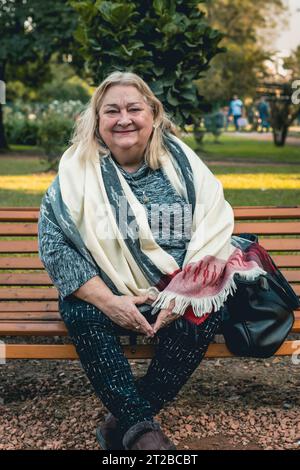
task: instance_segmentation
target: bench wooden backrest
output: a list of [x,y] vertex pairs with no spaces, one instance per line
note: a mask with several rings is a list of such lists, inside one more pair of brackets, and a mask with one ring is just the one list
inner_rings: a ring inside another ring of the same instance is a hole
[[[0,336],[12,335],[63,336],[68,334],[59,314],[57,302],[58,294],[38,257],[37,230],[38,208],[14,207],[0,208]],[[300,206],[292,207],[246,207],[234,207],[236,221],[234,233],[250,232],[260,235],[260,243],[269,251],[277,265],[289,281],[299,296],[300,294]],[[7,357],[76,358],[75,349],[70,345],[31,345],[7,345]],[[149,345],[138,346],[137,352],[130,347],[126,349],[127,357],[151,357],[154,349]],[[207,357],[220,357],[231,356],[224,344],[211,344]],[[291,341],[286,341],[278,353],[283,354],[292,354],[294,346]],[[293,332],[300,333],[300,312],[295,312],[296,320]]]

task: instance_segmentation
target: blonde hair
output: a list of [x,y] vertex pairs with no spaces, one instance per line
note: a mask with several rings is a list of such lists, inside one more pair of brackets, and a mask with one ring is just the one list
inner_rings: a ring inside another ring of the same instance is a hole
[[71,142],[80,147],[80,153],[84,159],[98,151],[100,156],[106,155],[109,150],[102,140],[98,130],[99,122],[99,111],[105,94],[109,88],[115,85],[124,85],[136,87],[152,110],[154,126],[146,148],[144,157],[150,168],[155,169],[160,168],[160,155],[168,153],[165,147],[163,137],[164,133],[171,133],[177,135],[176,126],[167,115],[162,104],[142,78],[135,74],[130,72],[121,72],[117,71],[110,74],[97,88],[92,96],[88,105],[84,112],[83,111],[75,123],[75,130]]

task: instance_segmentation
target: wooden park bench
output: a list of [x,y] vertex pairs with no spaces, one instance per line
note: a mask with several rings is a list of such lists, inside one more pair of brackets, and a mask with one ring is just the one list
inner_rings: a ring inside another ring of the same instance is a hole
[[[37,224],[39,209],[22,207],[2,207],[0,212],[0,337],[3,343],[0,347],[5,348],[6,359],[77,359],[77,354],[72,344],[55,344],[56,337],[67,336],[67,331],[58,311],[58,294],[38,257]],[[300,207],[243,207],[234,208],[236,223],[234,233],[250,232],[258,234],[262,246],[269,251],[275,262],[289,281],[298,295],[300,295]],[[150,344],[138,344],[137,346],[123,345],[128,358],[152,358],[154,346]],[[19,336],[35,337],[48,336],[53,338],[52,344],[37,344],[34,337],[34,344],[22,341],[22,344],[8,344],[6,337]],[[230,357],[231,355],[223,343],[212,343],[205,357]],[[279,355],[289,355],[295,353],[295,346],[300,347],[300,343],[287,339],[277,353]],[[300,333],[300,310],[295,312],[296,319],[292,333]]]

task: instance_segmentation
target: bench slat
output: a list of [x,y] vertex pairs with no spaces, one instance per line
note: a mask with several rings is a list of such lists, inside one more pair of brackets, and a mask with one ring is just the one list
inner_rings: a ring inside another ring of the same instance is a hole
[[43,289],[35,288],[0,288],[0,300],[35,300],[33,299],[42,300],[58,300],[58,294],[56,288],[50,288],[48,287]]
[[[277,206],[261,205],[257,206],[249,205],[251,206],[243,205],[241,206],[235,206],[236,209],[273,209],[277,210],[284,209],[296,208],[300,208],[300,206],[297,205],[293,206],[287,205],[281,206]],[[2,206],[0,211],[32,211],[39,211],[39,207],[37,206]]]
[[[37,256],[33,257],[0,257],[0,269],[9,269],[13,270],[20,269],[44,269],[43,263],[41,261]],[[300,255],[274,255],[273,258],[275,262],[278,267],[300,267]]]
[[[280,207],[276,208],[272,207],[255,206],[251,207],[247,206],[233,207],[235,218],[240,220],[249,219],[268,219],[269,217],[283,219],[300,218],[300,206],[292,207]],[[19,207],[11,208],[1,208],[0,213],[0,221],[10,222],[19,221],[33,222],[37,221],[39,214],[39,208],[25,208]]]
[[[37,240],[0,240],[0,253],[38,253],[38,244]],[[266,249],[272,251],[300,251],[300,238],[260,238],[260,244]]]
[[259,223],[235,223],[234,233],[239,234],[245,232],[253,233],[258,234],[265,234],[269,235],[272,234],[276,235],[287,234],[300,234],[300,222],[283,222],[285,223],[277,222],[263,223],[257,222]]
[[3,222],[36,222],[38,218],[39,212],[39,211],[30,210],[26,211],[3,211],[1,208],[0,213],[0,221]]
[[300,271],[296,270],[281,270],[282,273],[286,278],[289,282],[300,282]]
[[[67,330],[65,324],[59,316],[58,311],[54,316],[54,312],[50,313],[40,312],[38,317],[37,312],[34,314],[27,313],[26,320],[23,315],[20,319],[13,318],[16,314],[10,312],[11,318],[4,318],[9,315],[1,312],[0,317],[0,335],[28,335],[33,334],[53,336],[58,335],[67,335]],[[300,331],[300,310],[294,312],[295,316],[295,321],[292,332],[296,333]]]
[[45,271],[40,273],[25,273],[27,274],[21,273],[4,273],[0,274],[0,285],[30,285],[32,286],[37,285],[52,286],[53,284],[49,276]]
[[44,267],[40,259],[36,256],[32,257],[0,257],[0,269],[43,269]]
[[0,235],[3,236],[30,236],[37,235],[37,224],[29,223],[12,224],[8,223],[7,224],[3,223],[5,224],[0,224]]
[[9,322],[4,320],[0,320],[0,335],[19,336],[17,335],[24,336],[36,335],[41,336],[41,335],[48,336],[67,336],[67,330],[65,325],[62,320],[56,321],[55,320],[51,321],[42,320],[40,321],[30,321],[32,320],[22,321],[24,320],[18,321],[18,320]]
[[[297,205],[293,206],[288,205],[278,206],[261,205],[257,206],[251,205],[249,206],[244,205],[240,206],[235,206],[235,208],[240,209],[246,209],[244,208],[250,209],[254,209],[258,208],[262,209],[283,209],[296,208],[300,208],[300,206]],[[31,207],[27,207],[27,209],[31,209]]]
[[1,211],[10,211],[15,212],[22,211],[26,212],[30,211],[39,212],[39,207],[35,206],[31,207],[32,206],[3,206],[2,208],[1,206]]
[[[40,273],[4,273],[0,274],[0,285],[3,286],[13,285],[26,286],[52,286],[53,284],[49,276],[45,271]],[[289,282],[300,282],[300,270],[281,270],[283,274]]]
[[[6,344],[5,347],[5,355],[7,359],[21,359],[25,358],[30,359],[68,359],[77,360],[78,358],[74,345],[30,345]],[[148,359],[154,356],[154,345],[140,345],[136,348],[126,345],[122,347],[127,359]],[[211,344],[205,356],[206,358],[223,357],[234,357],[228,350],[224,344]],[[281,356],[290,355],[300,348],[300,341],[286,341],[277,352],[276,355]]]
[[[261,222],[253,223],[249,223],[236,223],[234,229],[234,233],[237,234],[244,232],[247,232],[259,234],[300,234],[300,222],[269,222],[271,223]],[[12,224],[8,223],[6,224],[0,224],[0,235],[5,236],[32,236],[37,234],[37,224],[28,223]]]
[[53,321],[51,320],[62,321],[61,317],[58,311],[20,311],[10,312],[2,311],[0,314],[0,322],[6,321],[10,322],[11,321],[41,321],[48,320]]
[[[48,302],[53,304],[57,309],[48,310],[44,309],[45,310],[29,310],[28,305],[26,309],[26,304],[31,304],[37,308],[38,301],[37,303],[29,302],[21,302],[15,304],[15,307],[19,307],[19,309],[16,308],[15,310],[12,309],[8,310],[0,309],[0,320],[27,320],[25,319],[34,320],[42,320],[46,319],[53,320],[58,320],[62,321],[60,314],[57,307],[57,302]],[[293,330],[294,332],[296,328],[300,330],[300,308],[294,312],[295,316],[295,324]],[[9,305],[9,302],[3,303],[5,305]]]
[[38,241],[36,240],[1,240],[0,243],[0,253],[37,253],[38,251]]
[[279,268],[284,267],[300,267],[300,255],[273,255],[272,257],[275,263]]
[[[28,288],[20,288],[22,289],[14,288],[0,288],[0,300],[58,300],[58,294],[56,289],[47,287],[43,289],[33,288],[32,289]],[[300,296],[300,284],[291,283],[291,285],[296,293],[296,294]]]
[[0,316],[2,312],[14,312],[22,314],[24,312],[58,312],[58,301],[50,301],[46,302],[40,301],[33,302],[27,301],[28,302],[22,301],[14,301],[6,302],[2,301],[0,304]]
[[261,238],[260,237],[259,242],[266,250],[273,251],[299,251],[300,249],[300,238],[272,238],[274,239],[266,238]]
[[287,219],[300,218],[300,205],[299,207],[289,208],[273,208],[251,207],[252,208],[247,207],[237,208],[238,207],[233,208],[234,212],[235,218],[239,220],[260,219],[276,218],[279,219]]

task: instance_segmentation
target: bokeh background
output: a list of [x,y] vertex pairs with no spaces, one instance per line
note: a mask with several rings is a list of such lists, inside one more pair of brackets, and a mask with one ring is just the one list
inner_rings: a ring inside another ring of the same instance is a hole
[[[226,197],[232,205],[288,205],[300,199],[300,103],[300,83],[300,20],[300,0],[210,0],[198,2],[170,1],[139,1],[127,2],[56,0],[52,2],[1,0],[0,5],[1,48],[0,53],[0,78],[2,85],[2,103],[0,107],[0,195],[2,206],[38,206],[44,192],[54,177],[61,154],[68,146],[76,119],[87,103],[94,89],[108,73],[114,70],[131,70],[141,74],[153,89],[175,121],[183,137],[196,151],[223,183]],[[240,126],[236,129],[232,112],[232,101],[235,94],[242,104]]]

